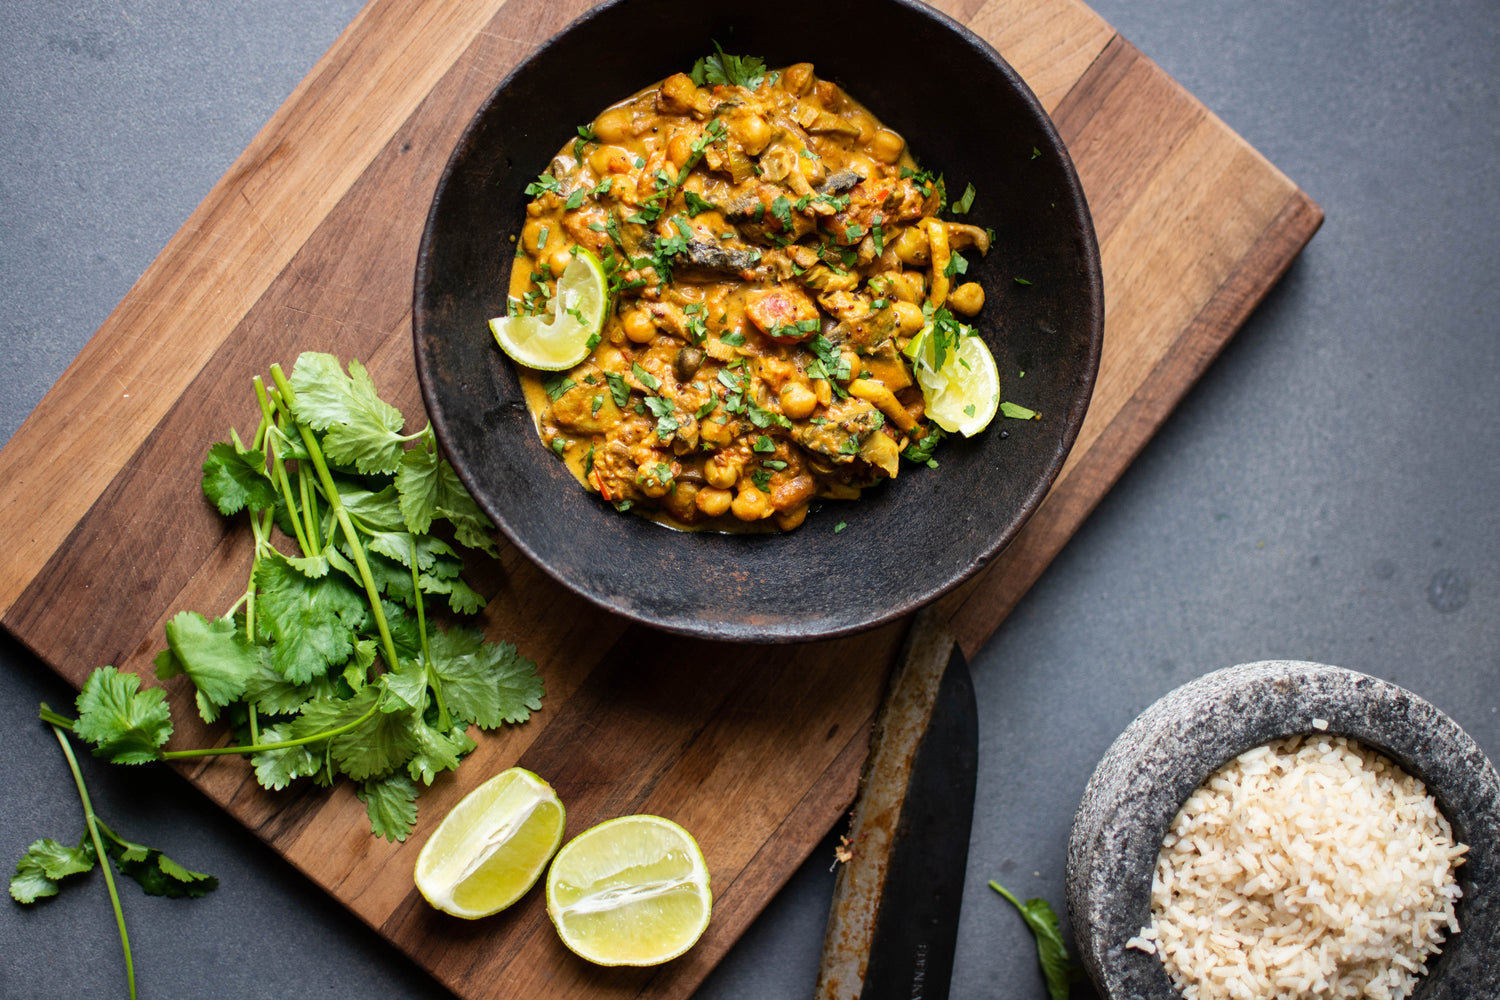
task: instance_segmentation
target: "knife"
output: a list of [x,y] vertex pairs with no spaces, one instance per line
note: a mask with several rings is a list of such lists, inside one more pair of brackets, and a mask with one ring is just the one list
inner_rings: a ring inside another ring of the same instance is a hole
[[965,658],[941,615],[930,606],[914,618],[876,720],[844,849],[848,852],[837,876],[815,996],[816,1000],[943,1000],[949,993],[972,819],[977,763],[977,718],[973,688]]

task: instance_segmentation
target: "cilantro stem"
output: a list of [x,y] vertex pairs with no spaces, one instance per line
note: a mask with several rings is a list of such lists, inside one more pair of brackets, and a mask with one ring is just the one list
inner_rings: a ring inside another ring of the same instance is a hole
[[[350,552],[359,571],[381,639],[383,650],[389,669],[395,670],[399,662],[377,588],[367,562],[362,544],[343,506],[337,487],[333,481],[320,447],[311,429],[299,422],[297,426],[318,476],[331,510],[349,544]],[[283,401],[290,407],[295,396],[292,388],[278,364],[272,364],[271,373]]]
[[[301,553],[305,556],[313,554],[316,550],[311,548],[308,538],[302,529],[297,516],[298,507],[293,498],[284,465],[277,453],[276,443],[278,434],[268,431],[265,442],[265,451],[268,467],[273,484],[279,490],[288,509],[289,515]],[[253,380],[258,402],[261,408],[264,421],[270,421],[275,432],[281,430],[274,427],[274,411],[265,389],[263,380],[257,375]]]
[[162,760],[184,759],[209,756],[254,754],[266,751],[284,749],[318,742],[338,736],[351,731],[370,719],[379,711],[379,699],[366,713],[353,721],[337,728],[297,738],[265,744],[236,745],[161,752]]
[[40,704],[39,718],[44,722],[56,728],[72,730],[75,721],[57,713],[44,703]]
[[[100,867],[103,873],[115,916],[123,951],[130,996],[133,1000],[137,995],[130,944],[122,908],[113,876],[110,857],[105,851],[99,831],[99,825],[85,784],[75,756],[68,740],[61,728],[53,723],[52,729],[63,750],[76,785],[83,808],[87,829],[94,846]],[[43,706],[43,717],[52,711]]]
[[[432,657],[430,652],[424,612],[424,605],[419,583],[418,560],[414,535],[409,537],[409,546],[411,561],[411,572],[421,651],[425,671],[431,672]],[[451,719],[443,699],[441,689],[437,684],[430,684],[439,713],[438,725],[445,733],[451,726]]]

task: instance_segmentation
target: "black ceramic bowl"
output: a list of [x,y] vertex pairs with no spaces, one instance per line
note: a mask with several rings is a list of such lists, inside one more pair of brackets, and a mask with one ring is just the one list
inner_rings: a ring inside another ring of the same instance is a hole
[[1172,691],[1141,714],[1112,745],[1088,784],[1073,827],[1067,861],[1067,905],[1082,961],[1104,1000],[1181,1000],[1158,956],[1125,945],[1151,921],[1151,887],[1161,843],[1183,803],[1206,778],[1236,756],[1275,739],[1317,733],[1351,738],[1383,753],[1424,784],[1451,825],[1456,838],[1471,848],[1456,874],[1463,896],[1455,907],[1461,930],[1448,939],[1412,995],[1414,1000],[1465,1000],[1500,996],[1500,777],[1473,739],[1436,707],[1397,685],[1348,669],[1298,661],[1262,661],[1216,671]]
[[[532,56],[497,88],[465,133],[440,181],[420,247],[414,298],[414,337],[419,380],[436,433],[463,481],[508,539],[571,590],[615,612],[672,631],[730,640],[789,641],[848,634],[908,613],[958,584],[998,552],[1040,503],[1077,435],[1094,382],[1101,348],[1103,301],[1096,237],[1072,164],[1050,121],[1028,88],[986,43],[954,22],[911,0],[867,0],[859,4],[770,0],[751,5],[700,0],[615,0],[588,13]],[[943,172],[955,195],[972,182],[979,193],[967,220],[996,230],[995,245],[969,272],[988,297],[976,324],[997,358],[1005,397],[1042,413],[1041,421],[998,420],[973,440],[948,440],[938,450],[939,469],[905,464],[899,479],[868,491],[857,503],[828,502],[786,535],[679,532],[616,510],[582,488],[538,440],[511,363],[493,343],[486,320],[504,312],[515,236],[524,220],[525,187],[584,123],[608,106],[710,54],[715,39],[730,53],[760,55],[771,67],[809,60],[906,139],[923,167]]]

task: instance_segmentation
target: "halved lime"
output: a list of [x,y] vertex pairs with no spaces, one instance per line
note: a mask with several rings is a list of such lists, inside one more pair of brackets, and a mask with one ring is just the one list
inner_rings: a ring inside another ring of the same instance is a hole
[[957,323],[956,345],[950,340],[946,345],[940,365],[937,356],[937,342],[939,335],[929,323],[905,348],[904,353],[913,360],[914,374],[925,398],[927,415],[944,430],[970,436],[984,429],[994,417],[1000,405],[1000,384],[996,362],[981,337],[969,327]]
[[472,791],[449,812],[418,855],[414,875],[417,888],[433,907],[455,916],[472,919],[496,913],[518,900],[536,881],[561,843],[565,824],[565,809],[551,787],[534,773],[515,766],[492,777]]
[[693,946],[708,925],[711,909],[709,875],[701,852],[691,835],[679,825],[659,816],[633,815],[606,821],[577,836],[557,853],[547,876],[547,910],[565,946],[584,959],[605,966],[651,966],[676,958]]
[[609,305],[607,278],[598,258],[583,246],[576,246],[573,257],[558,280],[551,316],[508,315],[491,319],[489,325],[498,344],[512,359],[530,368],[552,371],[570,369],[585,359],[591,349],[591,340],[601,331]]

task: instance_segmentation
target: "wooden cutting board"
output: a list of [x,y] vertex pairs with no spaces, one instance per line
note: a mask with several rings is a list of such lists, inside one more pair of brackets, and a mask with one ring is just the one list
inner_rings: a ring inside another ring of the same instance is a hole
[[[547,683],[546,705],[529,723],[483,739],[471,759],[424,794],[419,829],[404,845],[375,839],[347,784],[330,793],[309,787],[272,795],[257,788],[244,761],[225,758],[186,770],[192,782],[461,997],[688,996],[851,804],[872,716],[903,631],[902,622],[845,640],[784,648],[696,643],[629,624],[579,601],[506,546],[500,564],[474,583],[491,599],[485,626],[538,661]],[[230,425],[255,426],[249,378],[310,348],[366,360],[382,393],[422,426],[410,341],[409,291],[420,230],[444,160],[481,101],[518,62],[582,11],[587,0],[373,0],[237,160],[0,454],[0,623],[74,684],[105,662],[149,675],[165,620],[182,609],[227,609],[244,585],[249,533],[221,521],[200,496],[197,466]],[[937,5],[992,42],[1040,95],[1071,150],[1093,212],[1103,256],[1107,307],[1105,354],[1089,418],[1051,494],[1019,538],[983,574],[941,602],[968,654],[978,650],[1314,233],[1323,213],[1292,183],[1084,5],[1070,0],[945,0]],[[570,834],[611,816],[646,811],[675,818],[697,834],[711,869],[716,902],[713,925],[690,954],[657,970],[602,970],[572,958],[555,939],[538,892],[498,918],[471,924],[435,914],[411,889],[411,864],[438,817],[484,777],[517,762],[551,779],[568,805]],[[169,686],[182,745],[209,742],[180,687]]]

